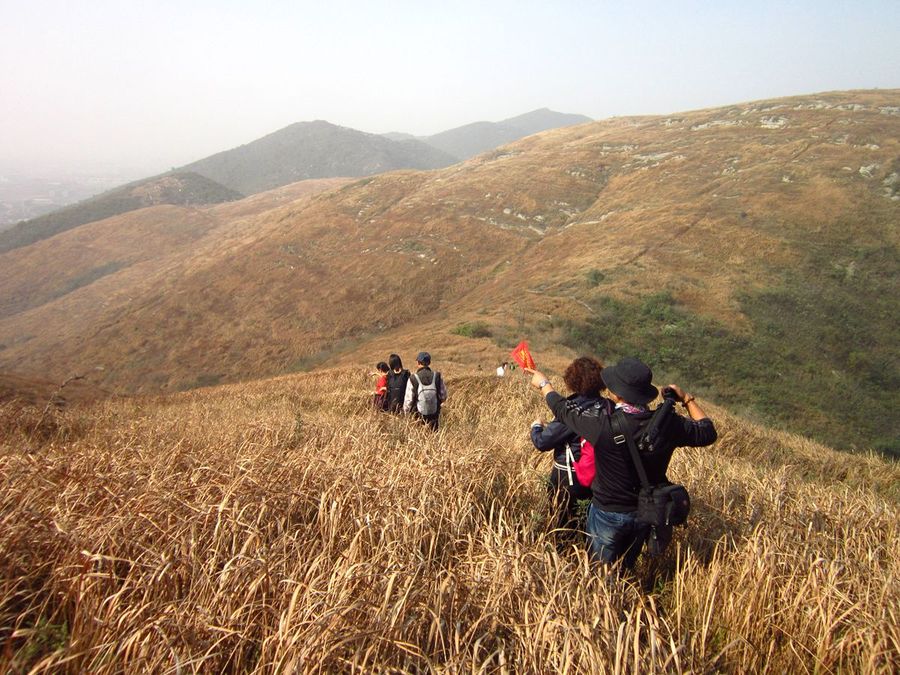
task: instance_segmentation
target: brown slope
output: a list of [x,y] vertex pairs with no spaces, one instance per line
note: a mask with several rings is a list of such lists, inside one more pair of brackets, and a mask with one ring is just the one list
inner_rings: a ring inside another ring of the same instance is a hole
[[36,243],[18,252],[5,255],[0,277],[4,293],[0,302],[0,317],[9,317],[47,304],[107,276],[149,260],[160,258],[191,245],[220,223],[204,210],[190,207],[157,206],[97,222]]
[[224,223],[255,215],[326,189],[339,186],[347,181],[340,179],[324,179],[299,183],[241,200],[204,208],[163,205],[150,207],[80,227],[51,240],[40,241],[20,252],[0,257],[0,288],[4,289],[0,301],[0,319],[50,302],[103,277],[144,261],[163,258],[174,253],[188,249]]
[[[17,358],[31,367],[70,368],[70,364],[98,364],[107,369],[107,381],[137,386],[150,380],[159,385],[215,381],[219,377],[243,377],[293,367],[341,339],[395,325],[438,308],[443,299],[456,297],[479,281],[467,272],[496,264],[498,252],[519,250],[538,235],[522,228],[486,227],[476,207],[491,179],[503,186],[496,173],[477,165],[473,171],[432,174],[398,174],[362,181],[328,197],[271,212],[254,224],[255,239],[236,239],[201,255],[195,255],[178,272],[177,283],[143,286],[127,307],[121,302],[116,311],[96,312],[89,339],[55,340],[38,328],[59,321],[61,313],[93,302],[95,293],[71,294],[66,303],[52,303],[1,327],[16,330],[1,358]],[[519,201],[553,191],[557,180],[548,180],[542,189],[534,181],[529,190],[505,191]],[[595,197],[596,185],[578,199],[588,205]],[[449,198],[441,184],[447,180],[456,184]],[[25,346],[13,342],[21,334],[33,336]],[[396,253],[388,274],[383,269],[390,252]],[[569,194],[579,189],[570,178]]]
[[[187,385],[280,372],[316,363],[382,334],[413,349],[417,339],[439,347],[444,333],[459,321],[481,317],[495,325],[530,330],[535,316],[590,317],[594,293],[582,280],[591,268],[604,276],[603,294],[627,298],[668,287],[686,307],[740,327],[744,319],[735,294],[764,283],[768,267],[789,268],[818,236],[830,235],[857,212],[875,209],[896,214],[896,159],[898,155],[898,91],[823,94],[659,117],[615,119],[538,135],[442,171],[382,175],[297,204],[258,214],[231,233],[190,254],[168,260],[162,283],[116,276],[117,287],[132,300],[104,308],[97,304],[105,279],[52,303],[0,322],[0,363],[64,373],[89,364],[104,364],[106,383],[126,388]],[[881,219],[859,226],[858,240],[897,244],[897,232]],[[61,328],[72,313],[89,317],[75,328]]]
[[[237,202],[202,209],[165,206],[151,208],[86,225],[0,257],[0,288],[4,317],[0,322],[9,332],[0,329],[0,353],[13,369],[56,380],[78,373],[89,373],[93,382],[112,382],[115,368],[108,365],[127,354],[138,352],[146,340],[136,331],[132,337],[139,340],[138,346],[121,339],[103,345],[103,333],[144,303],[169,292],[187,274],[266,234],[265,227],[258,227],[259,214],[307,199],[315,193],[342,185],[347,179],[325,179],[295,184]],[[150,324],[143,332],[152,337],[157,327]]]
[[87,376],[76,375],[66,380],[56,382],[20,376],[13,373],[0,372],[0,406],[7,405],[18,410],[21,405],[35,406],[41,409],[52,407],[60,409],[71,403],[83,403],[107,397],[109,393],[87,382]]
[[[563,132],[548,133],[517,147],[540,154],[543,145],[564,144],[571,167],[603,166],[610,177],[606,189],[590,207],[573,213],[561,231],[544,238],[496,277],[492,287],[483,287],[469,301],[472,305],[505,307],[526,293],[545,297],[545,309],[581,314],[592,292],[584,287],[583,272],[594,268],[605,276],[602,292],[628,297],[661,287],[672,288],[683,302],[700,312],[741,322],[733,297],[740,291],[765,282],[763,265],[789,267],[816,239],[831,234],[858,215],[876,211],[894,215],[876,223],[859,222],[854,237],[857,244],[897,246],[898,234],[897,158],[900,153],[898,92],[850,93],[769,102],[686,114],[673,118],[639,118],[596,123],[581,140]],[[519,270],[545,270],[550,264],[563,273],[523,276]]]

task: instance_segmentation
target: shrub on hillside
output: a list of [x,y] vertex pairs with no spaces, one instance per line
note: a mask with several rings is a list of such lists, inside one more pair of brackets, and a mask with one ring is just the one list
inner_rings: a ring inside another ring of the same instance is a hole
[[453,334],[471,338],[477,338],[490,337],[492,333],[489,327],[483,322],[476,321],[458,324],[451,332]]
[[595,287],[599,285],[605,278],[605,274],[598,269],[592,269],[587,272],[586,277],[587,282],[590,287]]

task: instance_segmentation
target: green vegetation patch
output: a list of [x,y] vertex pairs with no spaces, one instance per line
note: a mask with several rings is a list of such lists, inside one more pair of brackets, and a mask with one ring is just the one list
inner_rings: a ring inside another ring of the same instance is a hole
[[457,335],[470,338],[477,338],[490,337],[492,333],[489,327],[484,322],[477,321],[473,322],[468,322],[459,324],[451,330],[451,333]]
[[65,285],[55,294],[55,297],[61,297],[78,289],[91,284],[103,277],[116,272],[126,266],[126,263],[118,261],[112,261],[102,265],[92,268],[67,281]]
[[600,270],[595,268],[588,271],[586,275],[586,279],[587,283],[590,287],[595,287],[605,280],[605,274]]
[[223,375],[216,373],[202,373],[196,377],[193,383],[187,386],[187,389],[191,389],[203,387],[210,387],[215,386],[221,383],[223,379]]
[[842,449],[874,449],[900,458],[900,420],[895,412],[900,404],[900,361],[897,324],[900,309],[895,284],[900,266],[896,247],[847,247],[837,257],[822,250],[810,254],[805,263],[792,269],[771,272],[772,285],[739,298],[742,310],[750,321],[750,330],[740,332],[712,319],[697,316],[679,305],[667,290],[630,303],[602,296],[594,304],[597,315],[584,323],[564,323],[564,343],[576,349],[589,350],[611,360],[633,354],[653,365],[656,382],[674,380],[739,412]]
[[29,636],[23,645],[13,654],[12,668],[11,672],[25,672],[42,658],[66,648],[69,640],[69,631],[66,623],[59,624],[51,623],[44,619],[40,619],[36,625],[29,631]]

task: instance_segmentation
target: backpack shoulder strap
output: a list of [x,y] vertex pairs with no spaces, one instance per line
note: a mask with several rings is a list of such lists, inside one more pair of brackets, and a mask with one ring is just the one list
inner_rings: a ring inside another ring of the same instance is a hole
[[657,442],[660,438],[670,418],[674,411],[674,400],[667,398],[654,412],[641,437],[641,449],[652,453],[656,448]]
[[613,441],[617,445],[627,444],[633,462],[641,482],[642,486],[646,488],[650,487],[649,481],[638,451],[631,433],[628,431],[624,414],[621,410],[616,410],[611,417],[611,423],[613,434]]

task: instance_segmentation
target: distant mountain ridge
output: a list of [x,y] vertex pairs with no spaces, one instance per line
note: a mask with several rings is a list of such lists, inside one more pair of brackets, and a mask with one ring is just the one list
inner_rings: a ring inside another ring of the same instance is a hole
[[476,122],[420,139],[436,148],[462,159],[466,159],[533,134],[552,129],[590,122],[591,118],[582,115],[561,113],[544,108],[498,122]]
[[415,139],[395,141],[380,135],[367,133],[318,120],[296,123],[247,144],[219,153],[184,166],[181,170],[196,172],[243,194],[253,194],[306,179],[341,177],[362,177],[398,169],[432,169],[445,167],[456,162],[457,158]]
[[547,129],[590,121],[586,116],[561,114],[544,108],[496,123],[480,122],[424,138],[401,133],[372,134],[318,120],[293,124],[246,144],[206,157],[165,174],[134,182],[39,217],[31,219],[0,233],[0,253],[36,242],[77,226],[148,206],[162,204],[185,205],[214,204],[256,194],[305,180],[344,177],[362,177],[402,169],[425,170],[443,168],[495,147]]
[[388,138],[397,141],[414,139],[425,143],[462,160],[466,159],[527,136],[552,129],[586,123],[594,120],[584,115],[557,112],[546,108],[541,108],[524,114],[497,122],[478,121],[428,136],[417,137],[403,132],[390,132],[383,135]]
[[207,205],[240,199],[245,195],[221,185],[198,173],[187,171],[176,171],[127,184],[37,218],[26,221],[0,233],[0,253],[28,245],[82,225],[150,206],[166,204],[173,205]]

